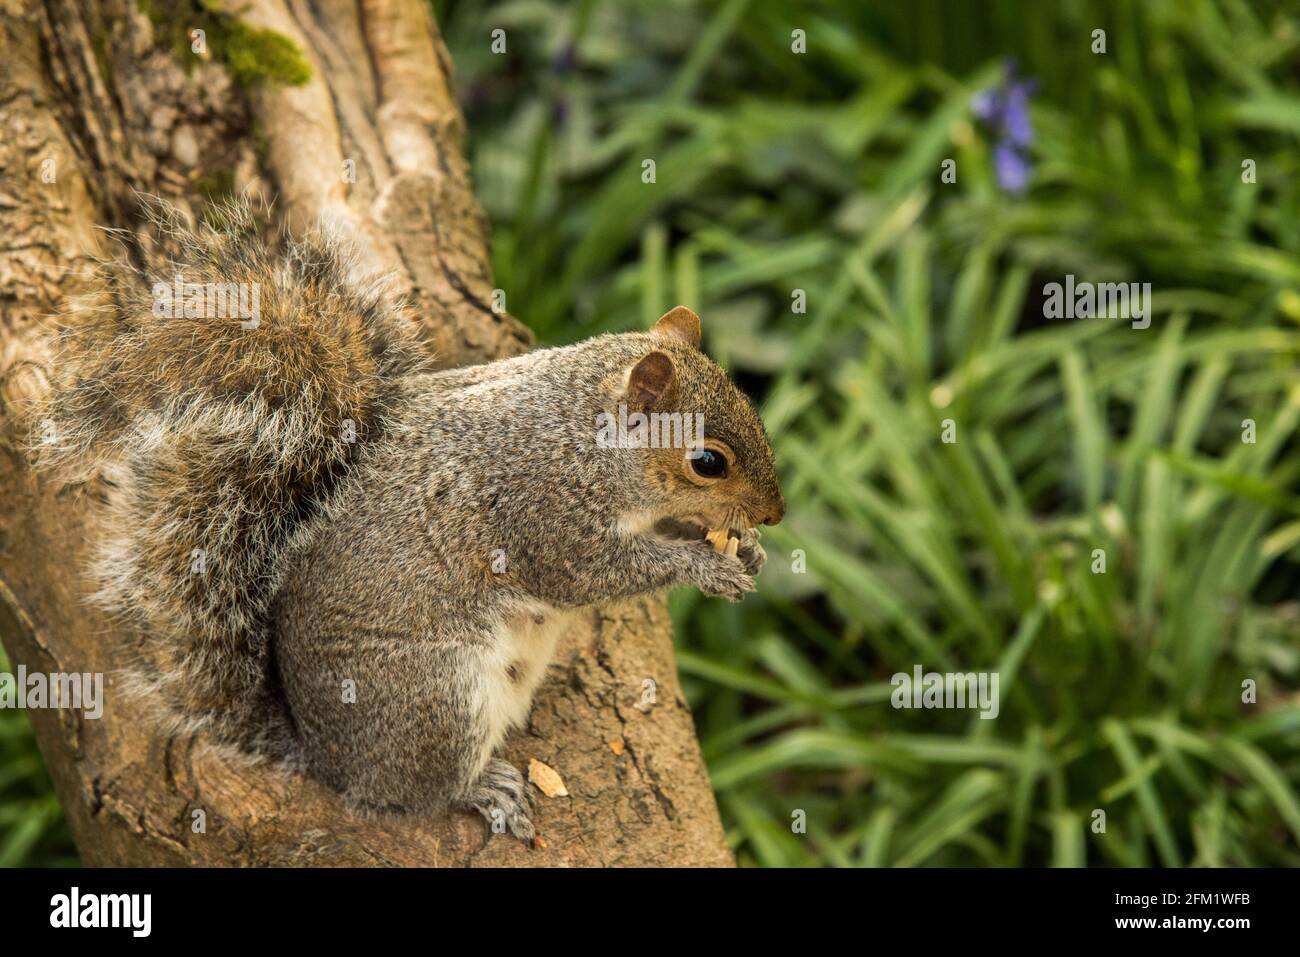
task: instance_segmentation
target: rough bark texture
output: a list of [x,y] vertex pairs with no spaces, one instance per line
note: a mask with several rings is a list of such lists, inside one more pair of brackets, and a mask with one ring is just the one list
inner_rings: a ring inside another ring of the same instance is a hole
[[[256,0],[244,19],[292,38],[312,62],[313,78],[303,87],[263,85],[246,96],[233,88],[222,66],[196,58],[188,72],[130,0],[0,0],[0,255],[0,632],[12,663],[37,672],[105,672],[107,705],[99,721],[67,709],[29,712],[85,863],[133,865],[726,865],[731,863],[673,660],[669,623],[661,599],[608,607],[567,638],[533,709],[529,727],[509,740],[505,756],[523,767],[538,758],[562,774],[570,797],[538,797],[539,847],[488,835],[482,818],[462,813],[440,819],[363,819],[350,815],[327,788],[272,766],[239,760],[193,737],[165,738],[143,720],[140,706],[114,693],[123,634],[84,602],[81,570],[95,532],[98,499],[86,488],[56,489],[32,476],[16,446],[33,427],[28,402],[46,388],[48,321],[68,295],[91,291],[82,266],[110,251],[96,225],[127,229],[135,255],[150,256],[153,238],[137,213],[136,190],[195,204],[214,171],[232,170],[233,187],[274,194],[277,210],[296,229],[322,218],[357,236],[378,266],[395,273],[443,364],[465,364],[517,353],[531,342],[523,326],[488,309],[491,290],[484,219],[473,194],[462,150],[463,122],[452,94],[448,57],[423,0]],[[194,831],[195,810],[204,811],[206,832]],[[253,146],[255,129],[264,144],[260,162]],[[356,182],[342,175],[351,159]]]

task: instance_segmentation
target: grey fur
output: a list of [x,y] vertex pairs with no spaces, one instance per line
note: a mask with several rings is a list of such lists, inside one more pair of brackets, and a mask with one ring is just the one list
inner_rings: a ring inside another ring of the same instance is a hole
[[[614,335],[467,369],[435,373],[383,290],[357,286],[336,244],[292,245],[287,259],[277,262],[251,240],[176,226],[191,257],[183,268],[227,280],[250,275],[269,285],[271,307],[265,339],[231,341],[231,331],[200,319],[189,336],[156,326],[139,297],[119,299],[113,328],[67,338],[67,375],[49,411],[65,439],[49,458],[54,465],[93,464],[116,483],[97,569],[102,602],[134,615],[147,637],[138,671],[142,686],[160,692],[173,719],[244,747],[301,765],[363,809],[436,813],[454,805],[498,817],[518,838],[531,838],[528,791],[518,770],[492,756],[508,729],[524,720],[559,633],[574,612],[605,601],[684,584],[739,601],[765,559],[753,527],[784,511],[766,436],[751,404],[699,349],[662,331]],[[734,474],[724,483],[700,488],[678,475],[682,454],[597,446],[596,415],[626,401],[629,370],[651,352],[665,353],[672,376],[664,407],[703,414],[707,432],[734,450]],[[727,556],[696,537],[661,534],[668,529],[728,528],[742,539],[738,556]],[[192,547],[208,548],[218,567],[197,579],[178,570]],[[87,351],[108,344],[125,362],[100,362]],[[338,439],[344,417],[359,425],[354,443]],[[245,351],[262,341],[274,362]]]

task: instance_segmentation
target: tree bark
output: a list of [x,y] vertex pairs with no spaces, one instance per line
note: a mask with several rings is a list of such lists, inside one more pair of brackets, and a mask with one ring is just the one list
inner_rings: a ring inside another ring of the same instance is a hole
[[69,296],[95,293],[84,265],[111,252],[98,225],[126,230],[128,253],[150,257],[154,238],[140,216],[134,190],[198,207],[204,186],[225,170],[235,188],[271,193],[292,230],[323,220],[355,236],[375,266],[396,276],[441,363],[451,366],[517,354],[531,343],[525,327],[493,310],[485,225],[462,152],[463,120],[453,97],[448,56],[423,0],[255,0],[243,20],[294,40],[313,68],[305,86],[262,84],[244,96],[214,61],[178,59],[131,0],[0,0],[0,171],[0,622],[0,632],[12,663],[34,672],[103,672],[106,681],[104,715],[97,720],[68,709],[29,712],[84,863],[95,865],[728,865],[732,863],[675,669],[668,617],[660,597],[606,607],[565,638],[524,730],[510,737],[503,755],[523,768],[534,758],[560,772],[570,796],[536,798],[537,846],[490,834],[477,814],[376,819],[353,816],[325,786],[267,763],[241,760],[195,736],[167,737],[145,721],[143,707],[116,693],[127,633],[84,602],[83,569],[101,503],[92,487],[59,488],[31,474],[20,448],[35,427],[30,403],[47,389],[49,321]]

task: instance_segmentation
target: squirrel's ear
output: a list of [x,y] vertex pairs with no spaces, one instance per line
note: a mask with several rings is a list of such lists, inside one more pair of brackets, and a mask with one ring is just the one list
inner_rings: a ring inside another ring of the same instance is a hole
[[675,371],[674,365],[671,359],[666,353],[656,350],[645,356],[634,365],[628,375],[626,391],[627,402],[630,408],[641,410],[653,407],[664,399],[672,387]]
[[689,308],[679,305],[662,316],[651,329],[653,333],[676,339],[696,348],[701,346],[701,324],[698,315]]

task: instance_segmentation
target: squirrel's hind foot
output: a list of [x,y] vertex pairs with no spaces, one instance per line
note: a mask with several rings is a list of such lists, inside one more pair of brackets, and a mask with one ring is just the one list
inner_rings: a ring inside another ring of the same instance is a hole
[[501,759],[491,759],[479,777],[459,803],[463,808],[476,810],[485,817],[493,834],[502,833],[507,829],[517,838],[530,843],[534,840],[535,830],[529,814],[533,799],[523,775],[516,767]]

